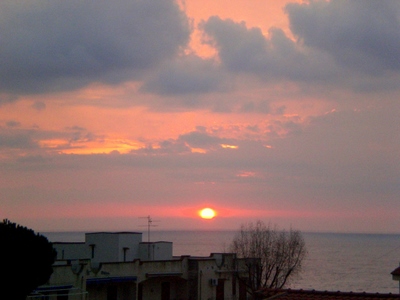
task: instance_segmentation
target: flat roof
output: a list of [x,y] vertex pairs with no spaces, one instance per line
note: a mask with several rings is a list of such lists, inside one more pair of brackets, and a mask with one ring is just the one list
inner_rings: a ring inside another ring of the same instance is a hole
[[86,243],[84,242],[52,242],[53,246],[55,244],[63,244],[78,245],[76,244],[82,245],[80,244],[84,245]]
[[137,281],[137,276],[121,276],[119,277],[111,277],[93,278],[89,278],[86,280],[86,284],[89,285],[93,285],[107,283],[127,282],[133,282]]
[[166,241],[156,241],[154,242],[140,242],[140,244],[151,244],[164,243],[168,243],[172,244],[174,242]]
[[93,232],[85,233],[85,235],[92,234],[115,234],[113,235],[122,234],[142,234],[142,232],[133,232],[123,231],[121,232]]
[[284,300],[380,300],[384,299],[389,300],[400,300],[400,294],[385,294],[377,293],[355,292],[327,291],[305,290],[279,289],[265,289],[259,292],[265,299]]
[[174,277],[178,276],[178,277],[183,275],[183,273],[181,272],[156,272],[154,273],[146,273],[146,277],[148,278],[161,277]]

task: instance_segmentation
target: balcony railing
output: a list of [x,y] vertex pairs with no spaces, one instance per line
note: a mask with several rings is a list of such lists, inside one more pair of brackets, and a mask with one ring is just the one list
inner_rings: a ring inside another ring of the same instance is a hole
[[77,288],[61,289],[57,289],[51,288],[53,289],[41,289],[36,291],[27,297],[27,300],[87,300],[88,298],[88,292]]

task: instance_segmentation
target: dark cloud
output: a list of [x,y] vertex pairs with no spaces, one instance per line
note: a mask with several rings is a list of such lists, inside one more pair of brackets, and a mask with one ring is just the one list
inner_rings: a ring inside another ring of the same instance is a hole
[[0,134],[0,149],[30,149],[37,148],[38,145],[36,143],[32,138],[30,135],[26,134]]
[[223,142],[223,140],[217,137],[212,136],[204,132],[194,131],[187,134],[181,135],[178,140],[183,142],[186,143],[192,147],[197,148],[211,148],[216,146]]
[[336,71],[334,67],[327,68],[331,62],[329,58],[318,52],[314,53],[310,48],[306,53],[280,29],[276,28],[271,28],[269,32],[269,38],[265,37],[259,28],[248,28],[244,22],[238,23],[230,19],[224,20],[216,16],[210,18],[200,26],[207,35],[206,42],[217,48],[223,66],[229,70],[235,72],[242,72],[256,74],[266,79],[272,80],[287,79],[302,81],[310,80],[325,80],[333,76]]
[[268,101],[262,101],[258,103],[252,101],[248,101],[244,103],[243,103],[239,110],[240,112],[249,113],[263,113],[267,114],[271,113],[271,109],[270,104]]
[[68,127],[64,128],[67,130],[76,131],[85,131],[86,129],[86,128],[79,126],[70,126],[72,127]]
[[[202,126],[198,126],[195,131],[180,135],[177,139],[172,139],[164,140],[159,142],[156,148],[152,146],[145,147],[144,149],[134,150],[130,153],[141,154],[165,154],[176,155],[187,154],[191,153],[193,148],[201,149],[207,152],[210,151],[214,151],[217,149],[221,148],[221,143],[225,143],[228,141],[226,139],[222,139],[216,136],[214,136],[206,132]],[[175,163],[179,164],[181,163],[176,161]]]
[[230,69],[236,71],[245,71],[249,69],[262,68],[267,62],[265,59],[265,52],[267,45],[267,41],[259,28],[248,29],[245,23],[236,23],[232,20],[223,20],[216,16],[209,18],[207,22],[203,22],[200,27],[204,30],[206,34],[213,38],[213,40],[207,41],[219,50],[219,55],[225,65]]
[[38,111],[41,111],[46,109],[46,104],[43,102],[37,101],[32,105],[32,109],[33,108]]
[[0,89],[5,92],[25,93],[72,89],[79,87],[94,81],[101,81],[109,83],[117,83],[139,75],[141,71],[157,64],[173,55],[188,42],[190,31],[187,18],[173,0],[156,0],[152,1],[124,0],[113,2],[102,0],[91,2],[85,2],[77,0],[67,1],[52,1],[34,0],[32,1],[1,1],[0,6],[0,37],[2,44],[0,51]]
[[330,1],[310,1],[302,4],[296,3],[287,4],[286,8],[289,18],[291,31],[307,46],[320,49],[333,56],[341,65],[374,75],[381,75],[383,71],[400,69],[400,58],[398,49],[400,48],[400,2],[396,0],[371,1],[355,0],[341,1],[334,0]]
[[206,35],[205,42],[217,48],[222,67],[231,72],[255,75],[265,81],[274,82],[285,80],[299,82],[304,88],[304,92],[327,86],[364,92],[398,89],[400,65],[400,56],[398,52],[400,45],[400,2],[388,0],[378,2],[357,0],[353,1],[334,1],[310,1],[302,4],[296,3],[288,4],[285,9],[289,18],[291,31],[297,40],[290,39],[280,28],[271,28],[266,36],[258,27],[249,28],[245,22],[239,22],[214,16],[203,22],[200,26]]
[[0,105],[10,103],[18,100],[18,96],[17,95],[13,95],[5,93],[4,94],[0,92]]
[[14,127],[18,127],[21,126],[21,123],[17,121],[11,120],[12,121],[7,121],[6,124],[7,127],[12,127],[10,128]]
[[[0,1],[0,37],[2,44],[0,51],[0,103],[13,102],[17,94],[75,89],[93,82],[118,83],[132,79],[145,79],[141,91],[174,97],[175,106],[202,107],[214,106],[214,111],[232,111],[231,107],[222,102],[208,103],[197,96],[218,91],[227,92],[236,82],[229,75],[237,73],[255,75],[265,81],[274,82],[286,80],[318,86],[350,87],[364,91],[396,88],[398,84],[397,72],[400,68],[398,50],[400,46],[400,4],[397,0],[369,1],[315,1],[288,4],[285,9],[289,19],[291,31],[298,40],[294,40],[279,28],[271,28],[266,34],[256,27],[250,28],[244,23],[214,16],[201,23],[199,27],[205,34],[205,42],[217,48],[219,60],[205,59],[178,51],[187,46],[191,29],[187,17],[174,0],[156,0],[149,2],[137,0],[122,0],[112,3],[102,0],[88,3],[76,0],[46,2],[42,0],[24,1]],[[240,106],[239,110],[249,112],[255,109],[269,112],[268,104],[262,109],[249,101]],[[39,111],[45,109],[44,103],[38,102],[31,107]]]
[[23,157],[27,156],[26,149],[34,151],[34,155],[41,155],[47,152],[50,153],[54,153],[59,151],[78,148],[83,146],[81,144],[92,141],[102,141],[104,137],[102,136],[97,136],[81,127],[77,126],[58,131],[54,130],[41,130],[40,128],[30,129],[24,129],[19,122],[13,121],[5,122],[6,127],[2,128],[0,126],[0,153],[5,150],[8,154],[3,155],[6,157],[10,154],[9,149],[13,150],[13,156],[17,157],[18,156]]
[[154,73],[143,86],[141,91],[151,92],[159,94],[173,96],[177,95],[200,94],[212,92],[220,90],[223,88],[224,76],[223,72],[219,69],[214,60],[204,59],[193,55],[189,55],[178,60],[165,64],[155,75]]

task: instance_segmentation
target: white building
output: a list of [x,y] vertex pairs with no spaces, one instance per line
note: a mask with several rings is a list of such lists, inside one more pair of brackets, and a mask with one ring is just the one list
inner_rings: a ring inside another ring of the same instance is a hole
[[162,300],[185,299],[201,300],[246,299],[246,291],[242,283],[237,277],[240,273],[242,261],[237,259],[234,253],[214,253],[207,257],[194,257],[188,256],[172,257],[172,242],[142,242],[142,234],[135,232],[99,232],[85,234],[85,243],[53,243],[54,247],[57,251],[57,260],[54,266],[54,271],[48,283],[37,290],[37,294],[29,299],[41,299],[39,295],[46,295],[47,299],[80,300],[84,299],[109,300],[147,300],[158,299]]

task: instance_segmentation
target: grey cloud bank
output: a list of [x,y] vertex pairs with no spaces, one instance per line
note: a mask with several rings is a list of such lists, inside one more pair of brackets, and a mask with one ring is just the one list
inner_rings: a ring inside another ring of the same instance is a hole
[[334,57],[337,62],[346,67],[373,75],[381,76],[387,71],[393,70],[398,71],[400,66],[398,50],[400,45],[400,22],[398,16],[400,12],[400,2],[391,0],[381,1],[366,1],[358,0],[345,2],[336,0],[328,2],[318,1],[307,4],[289,4],[285,7],[289,17],[291,31],[307,46],[317,48],[328,53]]
[[176,54],[178,50],[188,42],[190,30],[188,20],[173,0],[133,1],[121,0],[116,2],[102,1],[89,2],[75,1],[51,1],[33,0],[31,1],[1,1],[0,6],[0,37],[2,44],[0,51],[0,60],[2,67],[0,71],[0,88],[3,92],[26,93],[74,89],[95,81],[115,83],[138,77],[145,70]]
[[[288,4],[285,9],[289,19],[290,29],[298,41],[293,41],[280,28],[271,28],[267,37],[257,28],[248,28],[244,22],[237,22],[214,16],[201,23],[199,28],[209,37],[205,41],[217,49],[220,62],[178,52],[188,45],[192,29],[188,18],[175,2],[156,0],[151,2],[122,0],[112,3],[101,1],[90,3],[78,1],[55,1],[50,4],[41,0],[27,1],[3,1],[0,5],[0,37],[2,41],[0,52],[0,89],[2,93],[21,94],[77,89],[94,82],[113,84],[135,80],[143,83],[141,91],[154,93],[161,96],[180,96],[225,91],[232,86],[232,76],[238,73],[252,74],[272,84],[282,80],[347,89],[348,88],[368,91],[368,87],[397,89],[398,73],[400,62],[397,50],[400,44],[400,24],[398,20],[400,5],[397,1],[366,2],[362,1],[319,1],[300,4],[296,3]],[[3,102],[17,99],[2,96]]]
[[[379,2],[363,1],[316,1],[302,4],[294,3],[288,4],[285,9],[289,18],[290,28],[297,41],[290,40],[280,28],[271,28],[268,37],[264,36],[259,28],[248,28],[244,22],[239,23],[232,20],[223,20],[217,16],[211,18],[201,25],[210,38],[209,43],[218,48],[222,65],[232,72],[244,72],[258,76],[267,81],[274,81],[282,79],[303,83],[360,90],[367,89],[364,85],[374,84],[375,88],[382,84],[382,89],[389,87],[387,83],[382,83],[381,78],[383,75],[386,80],[393,78],[398,81],[398,68],[400,61],[398,53],[400,38],[400,26],[399,19],[400,3],[395,1],[383,1]],[[393,82],[391,88],[397,88]]]

